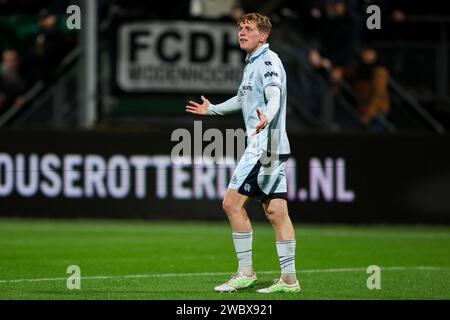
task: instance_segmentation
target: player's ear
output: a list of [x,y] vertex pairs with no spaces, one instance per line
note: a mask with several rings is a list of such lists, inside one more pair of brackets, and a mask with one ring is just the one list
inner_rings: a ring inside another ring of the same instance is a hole
[[260,41],[263,42],[267,42],[269,34],[266,32],[262,32],[260,37]]

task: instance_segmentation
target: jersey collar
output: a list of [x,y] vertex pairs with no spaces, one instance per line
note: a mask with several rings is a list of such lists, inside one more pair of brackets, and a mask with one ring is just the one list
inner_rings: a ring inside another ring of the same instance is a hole
[[269,49],[269,44],[267,43],[262,46],[251,56],[247,55],[246,60],[245,58],[246,63],[253,62],[260,56]]

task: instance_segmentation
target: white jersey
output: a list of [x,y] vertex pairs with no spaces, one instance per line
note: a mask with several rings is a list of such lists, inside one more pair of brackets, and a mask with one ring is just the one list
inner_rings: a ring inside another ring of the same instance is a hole
[[[266,44],[261,47],[251,56],[247,56],[243,77],[236,96],[221,104],[217,105],[210,105],[208,112],[210,114],[226,114],[241,109],[243,114],[248,140],[248,145],[259,150],[265,150],[272,153],[285,155],[290,154],[290,146],[286,131],[286,100],[287,96],[286,81],[286,74],[282,63],[277,54],[269,49],[269,44]],[[267,86],[275,86],[279,88],[281,92],[279,108],[271,111],[268,107],[264,91]],[[255,134],[255,129],[260,121],[257,114],[257,108],[265,115],[269,122],[268,126],[257,134]]]

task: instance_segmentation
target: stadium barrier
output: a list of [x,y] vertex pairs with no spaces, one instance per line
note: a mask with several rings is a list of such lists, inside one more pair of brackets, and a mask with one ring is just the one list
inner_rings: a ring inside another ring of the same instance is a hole
[[[226,220],[220,204],[235,164],[228,162],[218,164],[177,164],[171,160],[171,150],[179,141],[171,141],[171,129],[165,128],[146,132],[84,131],[50,130],[46,131],[20,130],[0,130],[0,216],[73,218],[77,217],[100,218],[191,219]],[[290,134],[292,152],[286,168],[290,214],[294,222],[379,223],[450,223],[450,137],[446,135],[401,134],[393,135],[363,134]],[[249,213],[253,219],[266,219],[259,203],[251,201],[248,206]],[[209,144],[203,140],[203,149]]]

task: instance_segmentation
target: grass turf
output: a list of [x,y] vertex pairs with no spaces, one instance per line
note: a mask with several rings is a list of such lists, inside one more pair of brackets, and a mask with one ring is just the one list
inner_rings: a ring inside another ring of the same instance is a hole
[[[260,282],[255,288],[235,293],[215,293],[212,287],[227,280],[237,266],[230,229],[227,223],[211,222],[179,222],[87,220],[42,220],[0,219],[0,299],[150,299],[154,300],[245,299],[450,299],[450,227],[402,226],[374,226],[296,225],[297,251],[296,265],[302,289],[301,294],[265,295],[255,293],[255,289],[269,285],[278,275],[279,268],[272,228],[268,223],[254,224],[254,263]],[[70,290],[66,288],[67,270],[68,265],[78,265],[81,269],[81,290]],[[369,290],[365,284],[369,275],[366,270],[369,265],[378,265],[381,269],[381,289]]]

